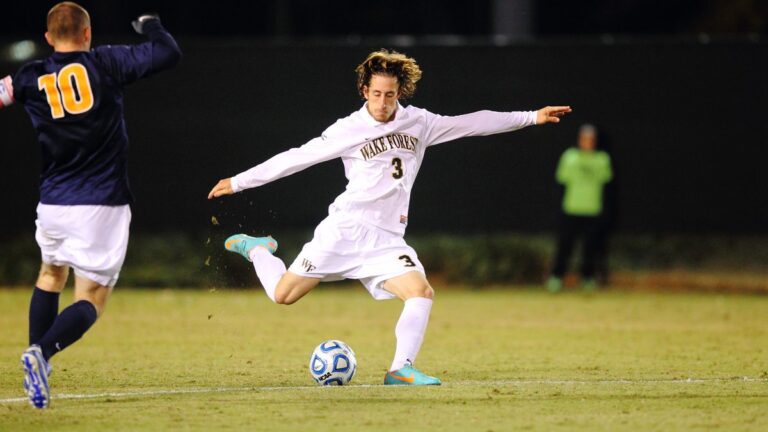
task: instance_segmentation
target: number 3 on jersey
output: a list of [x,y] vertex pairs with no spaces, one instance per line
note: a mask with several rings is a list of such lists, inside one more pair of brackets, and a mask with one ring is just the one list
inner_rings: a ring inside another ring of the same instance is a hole
[[394,172],[392,172],[392,176],[394,179],[398,179],[402,178],[404,173],[402,160],[399,158],[394,158],[391,163],[394,168]]
[[65,116],[65,112],[71,114],[81,114],[88,111],[93,107],[94,99],[86,68],[81,64],[75,62],[64,67],[58,73],[52,73],[39,77],[38,82],[39,89],[45,91],[46,97],[51,109],[51,114],[54,119],[58,119]]

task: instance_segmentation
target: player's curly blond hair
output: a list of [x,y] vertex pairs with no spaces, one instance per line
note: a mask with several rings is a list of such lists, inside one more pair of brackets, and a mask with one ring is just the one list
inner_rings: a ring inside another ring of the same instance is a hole
[[371,77],[378,74],[396,77],[398,81],[400,94],[402,98],[406,99],[412,97],[416,89],[416,83],[421,78],[422,74],[421,70],[414,59],[398,52],[385,49],[370,53],[364,62],[357,66],[355,70],[357,73],[357,85],[360,95],[364,97],[364,88],[370,85]]

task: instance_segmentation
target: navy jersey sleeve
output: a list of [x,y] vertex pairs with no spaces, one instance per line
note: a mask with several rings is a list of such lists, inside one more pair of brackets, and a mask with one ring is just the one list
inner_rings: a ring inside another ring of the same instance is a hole
[[16,102],[24,103],[31,94],[39,91],[37,87],[37,77],[34,71],[36,66],[43,62],[38,60],[25,64],[13,77],[13,97]]
[[163,70],[171,68],[177,64],[181,57],[181,52],[175,40],[162,26],[159,20],[150,20],[144,24],[145,33],[150,40],[142,44],[121,46],[102,46],[94,49],[95,54],[107,71],[119,82],[123,84],[128,84]]

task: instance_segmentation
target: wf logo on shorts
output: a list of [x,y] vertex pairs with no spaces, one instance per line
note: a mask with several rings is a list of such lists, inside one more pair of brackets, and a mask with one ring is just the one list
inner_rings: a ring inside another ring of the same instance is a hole
[[302,266],[304,267],[305,271],[306,272],[310,272],[314,271],[317,267],[311,263],[312,262],[305,258],[302,262]]

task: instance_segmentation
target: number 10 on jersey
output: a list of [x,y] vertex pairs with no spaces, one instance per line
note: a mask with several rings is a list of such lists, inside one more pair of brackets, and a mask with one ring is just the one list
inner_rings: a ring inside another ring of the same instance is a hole
[[57,73],[53,73],[45,75],[39,77],[38,82],[39,89],[45,91],[46,97],[51,109],[51,114],[54,119],[58,119],[65,116],[65,112],[71,114],[80,114],[88,111],[93,107],[94,99],[86,68],[81,64],[75,62],[64,67]]

